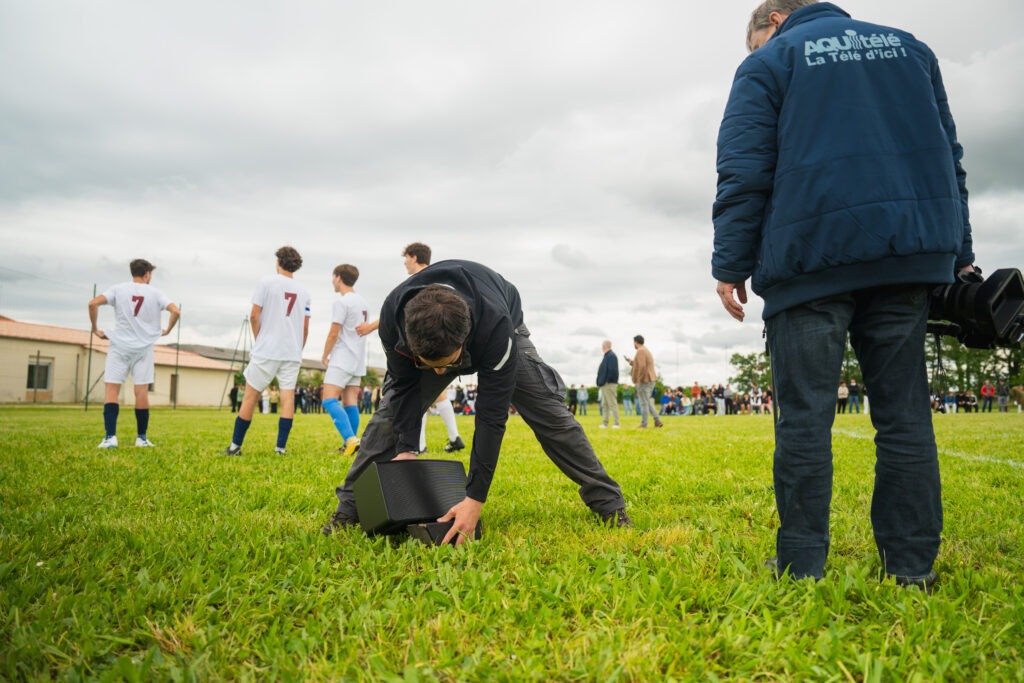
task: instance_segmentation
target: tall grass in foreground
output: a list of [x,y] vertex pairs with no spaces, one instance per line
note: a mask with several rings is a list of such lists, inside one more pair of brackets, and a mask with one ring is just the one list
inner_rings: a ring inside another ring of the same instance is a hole
[[[713,679],[910,680],[1024,680],[1024,523],[1022,519],[1024,416],[991,414],[936,417],[945,494],[946,530],[938,564],[942,582],[931,597],[881,581],[868,518],[873,474],[872,432],[867,416],[840,416],[836,422],[832,552],[824,581],[775,581],[760,564],[773,553],[776,519],[771,481],[772,420],[754,416],[668,418],[662,430],[600,430],[597,416],[581,417],[603,462],[625,491],[637,530],[601,529],[519,419],[511,417],[501,461],[484,515],[484,539],[463,549],[426,547],[414,541],[367,537],[355,529],[326,539],[318,531],[335,505],[333,492],[349,462],[332,452],[340,444],[326,415],[298,415],[286,458],[272,454],[276,420],[257,416],[241,458],[220,457],[230,435],[232,415],[211,410],[154,410],[150,434],[158,449],[99,451],[101,411],[0,407],[0,679],[218,679],[592,681]],[[427,438],[438,452],[444,428],[434,417]],[[121,443],[134,436],[130,410],[121,419]],[[472,433],[472,419],[459,418],[464,438]]]

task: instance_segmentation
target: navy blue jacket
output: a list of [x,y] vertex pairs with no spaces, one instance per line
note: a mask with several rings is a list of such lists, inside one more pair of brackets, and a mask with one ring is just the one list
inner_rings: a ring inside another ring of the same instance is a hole
[[599,387],[609,383],[618,383],[619,377],[618,364],[616,355],[609,349],[604,355],[598,371],[596,385]]
[[448,260],[435,263],[408,278],[388,295],[382,306],[378,333],[386,355],[388,379],[394,414],[393,425],[396,441],[396,453],[418,450],[423,405],[434,396],[421,397],[420,377],[422,373],[434,371],[417,368],[405,338],[404,307],[409,300],[427,286],[433,284],[447,285],[468,303],[473,326],[463,348],[461,366],[450,371],[450,375],[478,373],[478,395],[475,405],[475,430],[471,452],[466,495],[484,503],[496,468],[508,417],[508,411],[515,386],[517,359],[516,328],[524,325],[520,296],[516,288],[496,272],[478,263],[460,260]]
[[817,298],[879,285],[952,282],[954,270],[974,262],[964,171],[960,163],[962,156],[936,58],[929,48],[904,31],[856,21],[832,3],[820,3],[795,10],[764,45],[748,56],[737,70],[718,138],[718,189],[713,211],[715,232],[712,274],[716,280],[738,284],[752,277],[752,289],[765,300],[764,317]]

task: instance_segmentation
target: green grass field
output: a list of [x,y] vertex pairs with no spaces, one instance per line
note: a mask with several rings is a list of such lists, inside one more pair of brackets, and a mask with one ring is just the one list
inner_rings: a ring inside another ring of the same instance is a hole
[[[318,531],[335,505],[333,492],[349,462],[333,453],[339,442],[326,415],[298,416],[285,459],[272,454],[276,420],[257,416],[241,459],[218,456],[229,440],[233,415],[212,410],[154,410],[149,434],[158,449],[97,451],[102,432],[101,409],[0,407],[0,679],[213,680],[396,680],[602,681],[724,679],[758,680],[1024,680],[1024,415],[985,414],[936,417],[944,486],[946,529],[937,567],[943,578],[932,596],[881,581],[868,518],[873,471],[872,431],[867,416],[839,416],[834,433],[836,469],[831,558],[824,581],[775,581],[761,563],[773,553],[776,518],[771,480],[772,420],[760,417],[666,418],[666,429],[638,431],[630,417],[622,430],[597,430],[598,416],[581,417],[605,466],[624,488],[636,530],[601,529],[516,416],[510,419],[503,455],[484,515],[484,539],[465,548],[430,548],[415,541],[367,537],[355,529],[326,539]],[[123,409],[119,435],[123,444],[135,435],[133,414]],[[433,417],[428,439],[436,451],[444,440],[442,422]],[[472,418],[459,418],[464,437],[472,433]]]

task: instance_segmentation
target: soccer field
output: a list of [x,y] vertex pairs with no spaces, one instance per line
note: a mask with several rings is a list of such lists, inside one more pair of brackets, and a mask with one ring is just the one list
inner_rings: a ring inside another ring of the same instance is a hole
[[[881,581],[868,517],[873,473],[872,429],[866,415],[839,415],[834,431],[836,469],[830,562],[823,582],[774,580],[761,562],[773,554],[776,517],[771,481],[772,419],[752,416],[667,418],[664,430],[636,430],[633,417],[619,430],[597,430],[597,415],[581,418],[604,465],[623,487],[636,530],[601,529],[519,419],[512,416],[483,521],[484,539],[465,548],[434,548],[399,538],[369,538],[355,529],[325,539],[318,531],[335,506],[334,491],[350,461],[334,453],[339,439],[326,415],[297,415],[286,457],[274,455],[275,416],[256,416],[241,459],[219,456],[230,438],[233,415],[213,410],[154,410],[148,434],[159,448],[100,451],[101,409],[4,407],[0,411],[0,679],[395,680],[604,681],[713,679],[810,680],[1024,680],[1024,416],[1017,414],[935,416],[944,486],[945,530],[937,567],[942,579],[931,596]],[[444,438],[440,419],[430,418],[428,440],[438,458]],[[132,412],[121,411],[121,444],[134,437]],[[463,437],[472,436],[472,418],[458,418]]]

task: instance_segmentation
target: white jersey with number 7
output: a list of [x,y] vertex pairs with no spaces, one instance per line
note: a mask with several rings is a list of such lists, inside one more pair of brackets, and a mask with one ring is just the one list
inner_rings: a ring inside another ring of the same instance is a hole
[[275,274],[262,278],[252,298],[251,303],[261,308],[258,334],[252,352],[252,357],[272,360],[301,361],[302,355],[305,320],[310,314],[310,295],[304,287],[293,279],[279,274]]
[[161,313],[172,302],[158,289],[152,285],[131,281],[114,285],[102,294],[115,311],[116,328],[112,331],[106,333],[111,342],[121,349],[143,349],[154,344],[162,335]]

